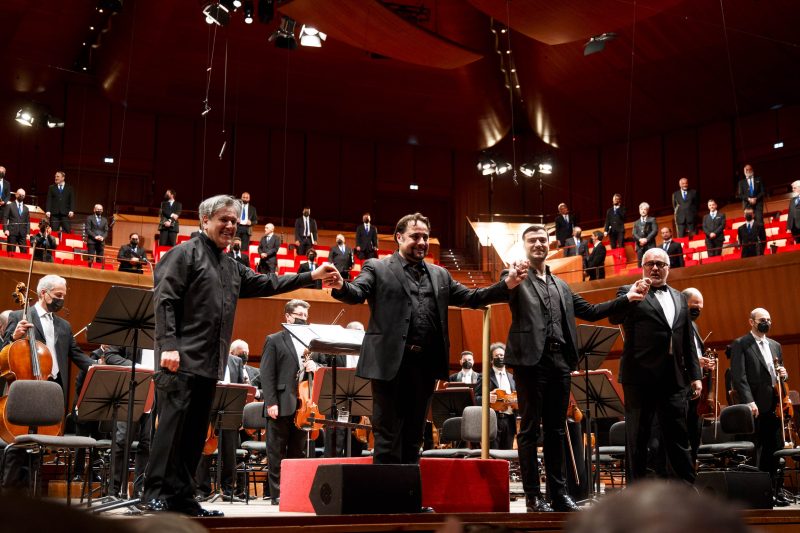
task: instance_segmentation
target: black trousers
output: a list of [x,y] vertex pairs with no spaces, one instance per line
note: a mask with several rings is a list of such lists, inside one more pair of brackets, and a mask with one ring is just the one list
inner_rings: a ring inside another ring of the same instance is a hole
[[170,508],[175,510],[196,509],[194,475],[201,457],[209,422],[211,407],[217,380],[180,372],[174,373],[162,371],[155,374],[158,426],[153,437],[150,460],[147,466],[144,490],[144,500],[158,499],[165,500]]
[[377,258],[377,250],[373,249],[366,251],[363,249],[360,251],[356,251],[356,255],[359,259],[364,260],[370,259]]
[[[554,360],[554,354],[545,354],[536,366],[514,366],[514,375],[519,403],[519,412],[521,419],[520,428],[517,439],[523,490],[528,498],[541,497],[537,455],[537,444],[540,432],[540,422],[544,431],[544,459],[546,474],[547,489],[551,497],[566,495],[565,456],[566,414],[569,400],[570,386],[569,370],[563,362]],[[560,354],[556,354],[555,358],[560,358]]]
[[59,214],[51,213],[50,222],[51,228],[53,232],[58,231],[69,233],[71,232],[71,224],[69,219],[68,214]]
[[624,229],[617,231],[612,229],[608,231],[608,235],[610,244],[610,248],[622,248],[624,245],[624,237],[625,233]]
[[625,403],[627,474],[629,482],[643,479],[647,476],[648,447],[651,436],[654,416],[661,429],[661,445],[671,468],[672,475],[691,484],[695,482],[695,471],[692,459],[687,428],[687,403],[688,393],[685,387],[675,388],[669,387],[665,389],[650,385],[623,384]]
[[780,424],[780,420],[775,414],[774,410],[765,413],[760,411],[759,416],[755,418],[755,435],[754,443],[756,447],[757,466],[759,470],[769,473],[772,480],[775,481],[778,467],[778,461],[774,454],[775,451],[783,448],[782,435]]
[[28,245],[26,237],[24,234],[10,234],[7,238],[7,252],[15,252],[18,246],[21,253],[28,253]]
[[122,486],[122,479],[127,479],[128,468],[124,463],[124,450],[126,435],[130,444],[137,440],[137,446],[134,457],[134,495],[143,490],[145,470],[149,461],[151,444],[151,417],[150,413],[144,413],[139,420],[133,423],[133,431],[129,433],[127,429],[127,422],[117,422],[115,434],[116,446],[115,467],[116,471],[113,478],[112,493],[116,494]]
[[299,246],[297,250],[297,255],[305,256],[307,253],[307,251],[313,247],[312,237],[308,236],[309,237],[303,236],[299,238]]
[[705,401],[705,398],[701,397],[693,400],[692,399],[688,399],[687,419],[687,429],[691,454],[692,464],[695,465],[697,458],[697,452],[701,442],[701,436],[702,432],[703,420],[697,413],[698,404],[701,400]]
[[676,222],[676,233],[678,238],[682,238],[688,234],[690,236],[694,236],[695,232],[695,222],[688,222],[680,223]]
[[163,229],[159,231],[159,246],[175,246],[177,238],[178,232],[177,230],[174,231],[170,229]]
[[267,418],[267,437],[266,441],[268,465],[268,479],[271,498],[280,498],[280,491],[281,460],[286,459],[304,458],[305,447],[308,433],[297,428],[294,422],[294,415],[275,418],[277,419]]
[[637,264],[640,268],[642,265],[642,261],[643,255],[650,249],[654,247],[648,243],[647,245],[643,246],[637,246],[636,252],[637,258]]
[[[238,430],[232,429],[222,429],[218,438],[218,446],[217,453],[219,454],[217,466],[221,469],[220,474],[221,488],[224,493],[228,493],[233,490],[233,484],[234,474],[236,467],[236,449],[239,443],[239,434]],[[213,456],[204,454],[199,462],[195,478],[197,486],[198,495],[205,496],[211,493],[211,487],[210,468]]]
[[718,256],[722,255],[722,247],[724,243],[724,235],[722,236],[718,236],[712,240],[713,239],[706,239],[707,256],[711,257]]
[[434,358],[433,354],[406,352],[404,356],[397,374],[392,380],[372,380],[373,406],[372,422],[375,442],[373,460],[373,464],[418,464],[427,414],[434,390],[435,380],[425,361]]
[[497,413],[497,437],[492,441],[491,446],[494,449],[509,450],[513,448],[513,442],[517,432],[516,419],[516,414],[511,414]]
[[242,251],[249,254],[249,247],[251,234],[247,232],[252,226],[237,226],[236,237],[240,238],[242,242]]
[[102,264],[104,261],[104,242],[99,241],[89,238],[87,242],[87,248],[89,256],[87,261],[91,264],[94,260]]

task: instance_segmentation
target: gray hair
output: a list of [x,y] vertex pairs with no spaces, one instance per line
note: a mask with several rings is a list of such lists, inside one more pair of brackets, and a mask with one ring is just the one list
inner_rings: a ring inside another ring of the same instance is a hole
[[295,311],[296,308],[301,307],[305,309],[310,309],[310,304],[303,300],[299,299],[292,299],[285,304],[284,309],[285,314],[290,314]]
[[235,339],[230,345],[229,349],[229,353],[233,353],[234,349],[239,348],[245,349],[249,352],[249,346],[244,340],[240,339]]
[[660,256],[663,261],[669,265],[670,261],[669,256],[666,251],[661,248],[649,248],[644,254],[642,258],[642,263],[646,262],[645,261],[645,257],[648,256],[652,257],[652,256],[656,255]]
[[364,331],[364,326],[361,322],[357,321],[352,321],[346,325],[346,329],[351,329]]
[[645,208],[649,209],[650,207],[650,205],[646,202],[641,202],[639,205],[639,209]]
[[44,276],[40,279],[37,285],[37,294],[42,292],[44,290],[48,291],[54,288],[59,285],[62,285],[66,286],[67,282],[64,278],[53,274]]
[[800,180],[795,180],[795,181],[791,183],[791,187],[800,187]]
[[241,217],[242,205],[241,200],[235,198],[229,195],[217,195],[206,199],[199,205],[198,209],[199,219],[202,222],[204,216],[211,219],[216,212],[224,208],[233,207],[236,213],[237,218]]
[[702,298],[702,293],[697,289],[693,287],[685,288],[682,292],[683,296],[688,300],[694,297],[695,298]]
[[12,311],[10,310],[6,310],[1,312],[0,315],[0,335],[3,335],[4,332],[8,322],[9,317]]

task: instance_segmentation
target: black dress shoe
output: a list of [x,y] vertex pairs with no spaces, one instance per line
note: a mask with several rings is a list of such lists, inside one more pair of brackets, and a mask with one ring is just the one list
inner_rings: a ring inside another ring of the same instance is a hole
[[420,513],[434,513],[435,511],[433,507],[427,507],[423,506],[420,510]]
[[185,513],[191,516],[207,518],[210,517],[224,517],[224,512],[217,510],[211,510],[200,508],[193,513]]
[[168,505],[166,501],[159,499],[155,498],[143,503],[144,504],[140,507],[144,510],[151,512],[165,512],[170,510]]
[[775,507],[786,507],[790,505],[791,504],[790,500],[789,500],[782,495],[778,495],[774,497],[773,503]]
[[552,498],[552,507],[554,511],[559,512],[572,512],[579,511],[580,509],[577,504],[573,501],[569,495],[560,495]]
[[277,498],[271,498],[271,505],[278,506],[280,502],[280,498],[279,497]]
[[526,506],[527,512],[553,512],[553,508],[542,498],[538,496],[534,497],[530,497],[526,498]]

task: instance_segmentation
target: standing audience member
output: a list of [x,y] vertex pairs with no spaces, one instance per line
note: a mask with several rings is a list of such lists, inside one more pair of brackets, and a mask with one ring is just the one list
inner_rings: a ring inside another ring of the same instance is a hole
[[709,213],[703,217],[702,228],[706,236],[706,240],[707,256],[712,257],[722,255],[722,249],[725,237],[724,232],[726,224],[726,218],[725,214],[717,211],[717,202],[712,198],[708,202]]
[[94,209],[94,213],[88,217],[84,225],[85,239],[87,243],[88,254],[88,261],[90,268],[95,260],[101,264],[104,264],[104,250],[105,240],[107,237],[109,229],[109,224],[107,218],[103,216],[103,206],[100,204],[95,204]]
[[599,231],[595,231],[592,235],[593,244],[593,248],[591,253],[587,259],[586,266],[586,273],[590,280],[603,279],[605,278],[605,268],[604,268],[606,253],[605,247],[602,241],[603,239],[603,232]]
[[65,182],[65,171],[58,171],[55,173],[54,184],[49,186],[46,202],[46,215],[50,222],[53,231],[59,231],[70,233],[71,228],[70,219],[74,217],[75,201],[73,189],[70,185]]
[[310,207],[303,207],[302,216],[296,219],[294,237],[298,255],[306,255],[308,250],[314,246],[318,240],[317,225],[316,220],[310,217]]
[[241,196],[242,208],[242,212],[239,219],[237,229],[236,236],[240,238],[242,244],[245,250],[249,252],[249,249],[253,226],[258,224],[256,208],[250,204],[250,196],[249,192],[243,192]]
[[[566,241],[572,237],[575,224],[575,220],[573,216],[570,216],[568,206],[564,203],[560,203],[558,206],[559,215],[556,216],[555,221],[555,232],[559,247],[567,246]],[[575,255],[574,253],[569,255]]]
[[346,245],[344,236],[341,234],[337,234],[336,239],[336,245],[331,247],[328,258],[331,263],[335,266],[345,280],[350,280],[350,272],[354,264],[353,251],[350,247]]
[[753,209],[748,207],[744,211],[745,219],[745,223],[739,226],[737,230],[738,236],[738,243],[741,250],[741,258],[760,256],[764,254],[767,240],[766,232],[763,224],[754,219],[754,214]]
[[277,255],[282,243],[281,238],[274,233],[274,224],[268,223],[264,227],[265,233],[259,242],[258,251],[260,258],[258,268],[258,272],[264,274],[274,273],[277,274]]
[[608,236],[610,240],[610,248],[621,248],[624,246],[625,224],[625,216],[626,212],[625,207],[621,205],[622,196],[616,192],[612,198],[612,207],[607,210],[604,226],[604,236]]
[[365,260],[373,258],[377,258],[378,240],[377,228],[371,224],[371,215],[367,212],[362,217],[362,224],[359,224],[356,229],[356,253],[360,260]]
[[0,216],[4,210],[5,206],[9,201],[11,192],[11,186],[10,182],[6,178],[6,168],[0,164]]
[[695,232],[695,223],[699,206],[699,199],[697,191],[688,187],[688,178],[682,177],[679,181],[679,190],[675,191],[672,196],[672,203],[675,216],[676,229],[678,238],[686,236],[694,236]]
[[18,245],[20,253],[27,253],[28,249],[28,241],[30,234],[30,213],[28,207],[24,204],[25,194],[25,190],[20,188],[16,193],[16,199],[12,202],[6,204],[3,219],[3,230],[5,234],[7,243],[7,251],[12,252],[16,251]]
[[786,229],[787,233],[791,233],[796,244],[800,244],[800,180],[796,180],[791,184],[793,197],[789,201],[787,223]]
[[164,198],[160,206],[160,220],[158,228],[159,232],[159,246],[175,246],[179,229],[179,218],[182,208],[182,204],[175,199],[176,194],[174,189],[167,189]]
[[648,203],[642,202],[639,207],[640,218],[635,221],[633,227],[633,236],[636,243],[636,251],[638,262],[638,266],[642,266],[642,257],[646,251],[655,246],[655,240],[658,230],[655,218],[648,216],[650,207]]
[[744,178],[739,181],[737,191],[737,196],[742,202],[743,210],[749,207],[753,210],[755,222],[763,223],[763,205],[766,194],[765,188],[762,180],[754,175],[754,171],[752,165],[748,163],[744,167]]

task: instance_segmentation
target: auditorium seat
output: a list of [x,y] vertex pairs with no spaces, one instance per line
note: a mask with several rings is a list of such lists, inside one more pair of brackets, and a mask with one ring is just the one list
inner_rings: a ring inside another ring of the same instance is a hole
[[686,267],[690,267],[695,266],[700,264],[700,262],[699,260],[691,259],[686,259],[685,262],[684,266]]
[[82,236],[76,234],[68,233],[62,233],[60,243],[70,248],[84,248],[85,244]]
[[737,249],[731,253],[722,255],[723,261],[734,260],[740,259],[741,257],[741,250]]
[[708,264],[713,263],[720,262],[723,260],[723,256],[719,255],[721,256],[706,257],[702,259],[702,264]]
[[778,247],[777,252],[780,253],[800,250],[800,244],[787,244],[787,245],[780,247]]
[[156,244],[154,247],[153,256],[156,263],[160,260],[162,255],[167,252],[173,247],[169,246],[163,246]]
[[189,240],[190,240],[190,236],[184,235],[178,235],[176,240],[176,244],[180,244]]

